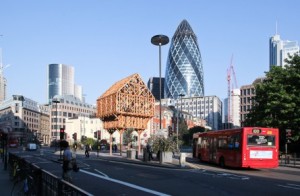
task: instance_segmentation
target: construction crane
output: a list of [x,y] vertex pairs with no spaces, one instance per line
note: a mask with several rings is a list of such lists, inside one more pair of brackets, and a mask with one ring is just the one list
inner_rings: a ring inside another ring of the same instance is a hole
[[[234,69],[233,64],[233,55],[232,55],[230,64],[227,70],[227,74],[228,92],[228,98],[227,115],[227,119],[228,123],[232,123],[233,121],[233,111],[232,111],[234,103],[234,98],[233,100],[234,93],[234,89],[238,88],[238,86]],[[233,82],[232,80],[232,76],[234,80]]]

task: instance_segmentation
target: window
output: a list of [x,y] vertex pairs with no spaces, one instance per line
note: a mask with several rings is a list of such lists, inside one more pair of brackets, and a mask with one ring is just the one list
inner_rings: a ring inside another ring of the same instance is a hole
[[207,141],[208,141],[206,137],[200,138],[202,137],[199,138],[201,142],[201,148],[208,148],[208,146],[209,146]]
[[248,135],[247,138],[247,145],[260,146],[275,146],[275,136],[273,135]]
[[227,138],[219,138],[218,141],[218,148],[227,148],[228,147],[227,144]]

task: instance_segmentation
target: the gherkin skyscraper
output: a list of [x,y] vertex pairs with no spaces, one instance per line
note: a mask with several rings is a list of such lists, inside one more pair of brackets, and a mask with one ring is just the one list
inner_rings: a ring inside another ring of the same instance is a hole
[[172,38],[167,60],[166,70],[165,75],[165,83],[164,87],[165,91],[165,98],[171,98],[175,99],[179,98],[180,94],[185,96],[185,97],[204,96],[203,68],[200,50],[197,42],[197,38],[191,27],[187,21],[183,20],[178,27],[173,37]]

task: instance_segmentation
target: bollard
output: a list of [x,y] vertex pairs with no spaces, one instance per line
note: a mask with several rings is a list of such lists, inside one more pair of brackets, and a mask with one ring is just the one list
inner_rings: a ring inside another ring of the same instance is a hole
[[181,167],[185,167],[186,163],[186,153],[181,153],[180,156],[180,165]]

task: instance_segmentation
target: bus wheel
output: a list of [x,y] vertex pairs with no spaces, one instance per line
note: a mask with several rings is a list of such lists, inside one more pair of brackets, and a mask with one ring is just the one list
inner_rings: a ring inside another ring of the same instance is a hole
[[225,168],[225,161],[224,157],[221,157],[219,160],[219,164],[221,168]]

